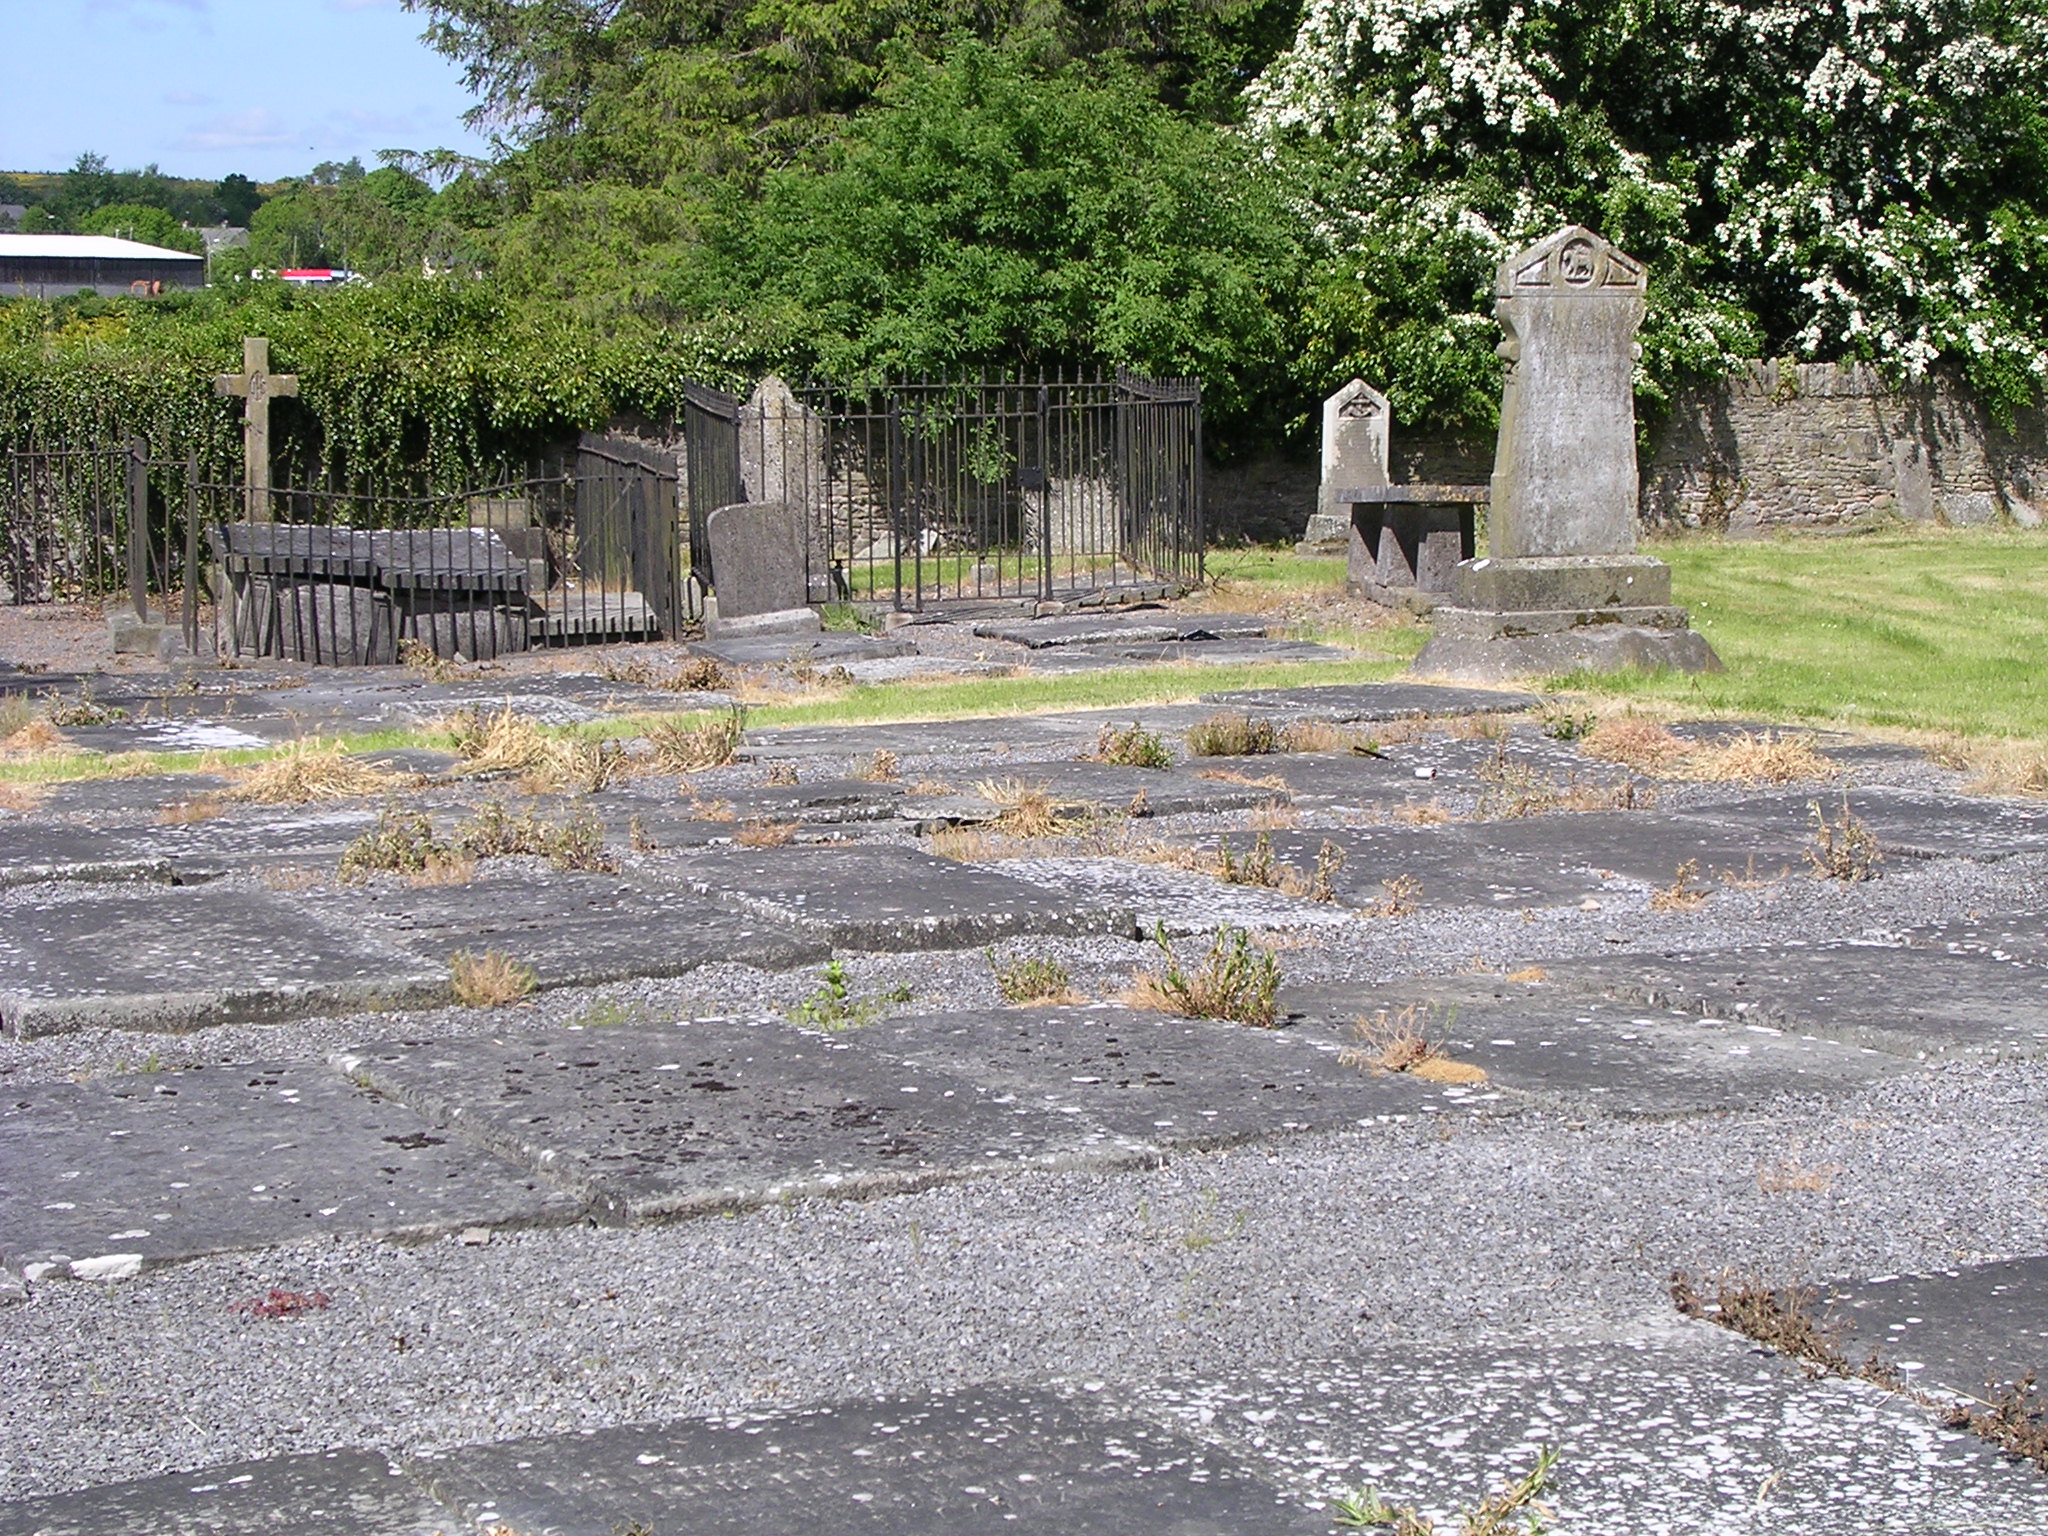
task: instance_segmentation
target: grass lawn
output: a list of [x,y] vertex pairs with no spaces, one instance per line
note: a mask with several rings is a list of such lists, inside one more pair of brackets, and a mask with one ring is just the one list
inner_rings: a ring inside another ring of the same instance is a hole
[[1907,728],[2048,741],[2048,672],[2040,657],[2048,630],[2048,531],[1926,528],[1844,537],[1791,536],[1757,541],[1730,541],[1694,536],[1645,546],[1674,567],[1674,594],[1727,665],[1719,675],[1635,674],[1557,679],[1555,685],[1594,695],[1659,701],[1745,717]]

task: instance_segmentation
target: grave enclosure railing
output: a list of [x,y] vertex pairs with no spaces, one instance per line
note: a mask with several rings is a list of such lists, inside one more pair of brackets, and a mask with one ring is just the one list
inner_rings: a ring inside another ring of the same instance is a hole
[[1113,374],[918,378],[867,389],[815,387],[800,391],[779,423],[765,405],[742,418],[740,451],[752,497],[804,504],[811,522],[812,597],[848,597],[915,611],[933,602],[984,599],[1077,600],[1200,582],[1203,569],[1201,396],[1193,380],[1154,381],[1120,371]]

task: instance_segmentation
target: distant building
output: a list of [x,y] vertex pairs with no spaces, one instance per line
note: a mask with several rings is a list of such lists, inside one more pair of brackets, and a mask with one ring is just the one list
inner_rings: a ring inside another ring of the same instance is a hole
[[0,231],[9,231],[18,230],[27,213],[26,205],[10,203],[0,203]]
[[278,270],[277,276],[281,281],[298,286],[320,286],[339,285],[355,280],[357,275],[349,269],[319,268],[287,268]]
[[216,226],[201,226],[198,231],[204,243],[206,257],[210,260],[219,250],[230,248],[247,248],[249,244],[249,233],[248,228],[223,224]]
[[203,257],[107,236],[0,233],[0,297],[60,298],[88,291],[104,296],[131,294],[153,295],[203,287],[205,263]]

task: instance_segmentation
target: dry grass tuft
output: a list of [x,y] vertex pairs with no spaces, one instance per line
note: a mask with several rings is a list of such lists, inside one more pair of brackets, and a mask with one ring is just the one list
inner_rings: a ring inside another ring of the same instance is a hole
[[998,841],[977,828],[955,825],[947,825],[934,830],[923,837],[920,844],[934,855],[957,862],[985,861],[1001,857],[1007,852]]
[[465,708],[439,722],[440,729],[448,734],[451,747],[463,761],[456,771],[469,775],[523,772],[541,767],[550,759],[550,742],[537,726],[517,714],[509,705],[497,713],[475,707]]
[[1683,1270],[1672,1275],[1668,1286],[1675,1305],[1683,1315],[1717,1323],[1801,1361],[1814,1376],[1855,1373],[1839,1346],[1846,1325],[1835,1318],[1815,1315],[1813,1307],[1820,1294],[1815,1287],[1799,1285],[1774,1288],[1754,1278],[1724,1273],[1715,1284],[1715,1295],[1711,1301]]
[[905,793],[911,796],[930,797],[947,796],[956,793],[954,786],[944,781],[933,779],[920,779],[907,787]]
[[243,772],[236,784],[223,792],[226,799],[239,802],[276,805],[339,801],[373,796],[418,780],[377,770],[344,753],[339,746],[323,747],[317,739],[292,745],[289,749]]
[[2048,1475],[2048,1406],[2040,1400],[2035,1371],[2029,1371],[2021,1379],[1996,1392],[1981,1412],[1962,1402],[1955,1403],[1943,1416],[1944,1427],[1969,1430],[2018,1459],[2031,1463],[2039,1471]]
[[1545,982],[1549,979],[1547,970],[1540,966],[1529,966],[1507,973],[1504,980],[1525,984],[1537,984]]
[[769,786],[797,786],[800,781],[799,772],[795,762],[788,760],[778,760],[768,764],[765,772],[764,783]]
[[1057,805],[1046,783],[1033,784],[1017,778],[981,780],[973,787],[980,797],[1004,809],[995,822],[996,831],[1007,837],[1028,839],[1052,836],[1060,831],[1062,825]]
[[0,782],[0,809],[18,814],[28,814],[34,811],[40,803],[41,791],[36,787]]
[[795,822],[779,822],[763,819],[754,819],[742,823],[732,839],[739,846],[754,847],[784,846],[793,842],[799,824]]
[[735,760],[743,743],[746,713],[743,707],[736,707],[693,722],[669,721],[656,725],[647,733],[658,763],[665,771],[682,772],[728,765]]
[[1695,883],[1699,878],[1699,865],[1697,859],[1688,859],[1678,866],[1672,885],[1655,891],[1649,901],[1650,910],[1661,912],[1683,912],[1696,910],[1706,902],[1712,893],[1710,888]]
[[1382,896],[1378,901],[1359,909],[1361,917],[1397,918],[1411,915],[1419,909],[1423,888],[1418,878],[1407,874],[1384,879],[1381,883]]
[[856,760],[848,774],[853,779],[870,782],[893,782],[899,777],[900,763],[898,756],[895,752],[883,749]]
[[1449,1057],[1442,1039],[1432,1039],[1428,1027],[1431,1008],[1426,1004],[1410,1004],[1393,1015],[1383,1009],[1370,1019],[1360,1016],[1353,1024],[1354,1044],[1340,1052],[1340,1062],[1378,1075],[1403,1074],[1441,1084],[1477,1084],[1488,1080],[1484,1069]]
[[160,808],[155,819],[158,824],[167,826],[195,824],[216,818],[225,813],[226,805],[219,795],[206,795],[192,799],[173,803]]
[[1760,736],[1746,731],[1724,741],[1702,745],[1687,757],[1684,768],[1685,777],[1701,781],[1782,784],[1836,777],[1840,771],[1839,765],[1816,750],[1812,734],[1783,735],[1766,730]]
[[1287,791],[1286,781],[1278,775],[1267,775],[1253,776],[1236,769],[1209,768],[1197,770],[1196,776],[1202,779],[1268,789],[1280,792]]
[[1173,767],[1173,754],[1157,733],[1146,730],[1134,721],[1129,726],[1120,728],[1109,724],[1102,725],[1093,749],[1082,755],[1083,759],[1142,769],[1163,770]]
[[300,864],[270,866],[258,872],[258,880],[266,889],[279,892],[293,892],[306,890],[320,885],[325,879],[324,872],[316,867]]
[[1661,723],[1631,715],[1601,721],[1584,739],[1581,750],[1588,756],[1650,774],[1666,774],[1696,750],[1696,744],[1679,737]]
[[1407,825],[1435,825],[1449,823],[1453,818],[1451,812],[1437,798],[1433,797],[1427,803],[1407,803],[1393,811],[1393,821]]
[[1233,712],[1219,712],[1190,728],[1185,735],[1190,755],[1200,757],[1268,755],[1280,751],[1281,734],[1271,721]]
[[451,985],[455,1000],[461,1007],[488,1008],[507,1006],[520,1001],[532,994],[537,984],[537,977],[532,968],[519,963],[503,952],[492,950],[478,955],[468,951],[458,952],[450,961]]
[[68,737],[45,719],[33,718],[0,740],[0,755],[12,757],[24,757],[48,754],[67,754],[76,750]]

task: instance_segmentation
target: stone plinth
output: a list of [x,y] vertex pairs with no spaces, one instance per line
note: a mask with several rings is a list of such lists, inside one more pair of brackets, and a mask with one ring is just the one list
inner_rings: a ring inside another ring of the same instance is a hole
[[1490,558],[1462,561],[1453,582],[1453,603],[1436,610],[1435,632],[1412,668],[1419,674],[1497,681],[1523,675],[1624,668],[1720,670],[1720,662],[1680,608],[1672,606],[1669,567],[1636,551],[1639,493],[1632,380],[1647,285],[1645,268],[1590,231],[1570,226],[1503,263],[1497,273],[1495,314],[1506,334],[1500,350],[1508,365],[1491,491]]

